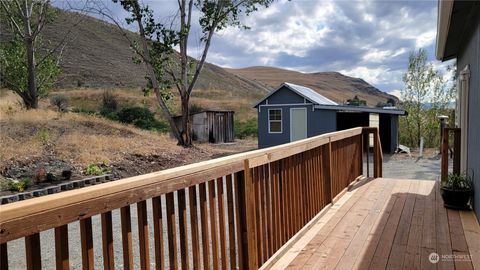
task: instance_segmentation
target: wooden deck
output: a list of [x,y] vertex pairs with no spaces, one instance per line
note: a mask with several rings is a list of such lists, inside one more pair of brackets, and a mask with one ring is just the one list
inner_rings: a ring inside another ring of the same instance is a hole
[[[472,212],[448,210],[443,207],[443,203],[439,193],[438,182],[422,180],[404,180],[380,178],[357,184],[329,209],[313,220],[310,227],[293,245],[278,253],[280,255],[265,264],[263,268],[282,269],[438,269],[480,269],[480,228]],[[439,262],[435,264],[429,261],[429,255],[434,252],[439,254]]]

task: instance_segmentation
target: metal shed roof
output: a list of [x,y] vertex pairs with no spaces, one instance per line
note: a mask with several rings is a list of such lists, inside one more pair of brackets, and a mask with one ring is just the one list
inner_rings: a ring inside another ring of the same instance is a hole
[[298,85],[292,83],[284,82],[276,89],[272,91],[266,96],[257,103],[254,107],[256,107],[265,100],[272,95],[284,87],[286,87],[313,103],[317,105],[338,105],[337,103],[331,100],[311,89],[307,87]]

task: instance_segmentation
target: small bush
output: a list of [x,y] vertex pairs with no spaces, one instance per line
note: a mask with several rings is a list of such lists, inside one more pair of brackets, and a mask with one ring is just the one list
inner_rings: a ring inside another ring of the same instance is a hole
[[22,192],[32,185],[31,179],[25,178],[21,180],[10,180],[8,184],[11,191]]
[[258,131],[258,124],[257,119],[253,118],[252,118],[245,121],[235,121],[234,127],[235,129],[235,136],[238,138],[243,139],[249,137],[257,137]]
[[125,123],[132,124],[139,128],[151,130],[156,130],[162,132],[168,132],[168,126],[166,123],[156,120],[154,115],[148,108],[142,107],[126,107],[114,114],[109,114],[105,117]]
[[105,91],[104,92],[102,98],[102,111],[109,112],[113,112],[117,110],[118,106],[118,102],[116,96],[109,90]]
[[50,141],[50,134],[48,130],[43,128],[36,132],[35,136],[37,140],[41,142],[44,146],[48,145]]
[[68,111],[69,101],[68,97],[67,97],[63,95],[55,95],[50,98],[50,103],[51,105],[56,107],[57,110],[61,112],[65,112]]
[[196,104],[191,104],[189,110],[190,114],[193,114],[201,112],[206,110],[205,108],[200,105]]
[[100,164],[92,163],[88,164],[88,165],[86,168],[85,173],[88,175],[102,175],[107,174],[111,172],[110,168],[108,167],[108,163],[104,161],[104,162]]
[[93,110],[89,110],[84,108],[73,108],[71,111],[75,113],[77,113],[89,115],[95,115],[98,113]]

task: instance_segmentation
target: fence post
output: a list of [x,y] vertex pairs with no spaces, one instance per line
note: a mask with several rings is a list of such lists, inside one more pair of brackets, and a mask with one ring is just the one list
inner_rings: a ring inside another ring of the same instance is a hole
[[253,181],[249,165],[249,160],[244,160],[244,170],[243,175],[239,173],[239,178],[237,182],[237,187],[239,196],[238,199],[240,205],[239,210],[240,229],[242,234],[242,256],[245,269],[258,269],[256,237],[255,218],[256,205],[255,200],[255,195]]
[[448,171],[448,153],[449,137],[449,133],[447,128],[443,128],[442,133],[442,140],[441,155],[442,155],[441,162],[441,180],[442,182],[446,180],[447,179]]

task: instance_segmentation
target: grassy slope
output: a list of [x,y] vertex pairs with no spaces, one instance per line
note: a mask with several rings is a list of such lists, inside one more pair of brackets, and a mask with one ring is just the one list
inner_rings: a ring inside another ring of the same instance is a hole
[[91,163],[100,163],[107,160],[117,177],[126,177],[182,165],[208,159],[213,157],[255,148],[255,141],[240,142],[236,145],[224,146],[219,145],[199,144],[192,148],[187,149],[176,145],[176,141],[164,134],[143,130],[99,117],[74,113],[60,113],[52,110],[45,100],[40,103],[42,109],[26,111],[19,108],[18,99],[13,93],[0,90],[0,175],[8,176],[12,169],[18,171],[25,171],[27,177],[31,177],[33,171],[38,165],[52,164],[58,161],[73,167],[75,176],[83,174],[86,166]]
[[[132,62],[132,51],[128,42],[116,27],[97,19],[70,13],[60,12],[55,21],[50,25],[46,27],[43,37],[44,40],[51,40],[52,44],[57,44],[74,23],[80,22],[69,36],[69,41],[64,50],[61,64],[63,71],[58,86],[59,91],[80,87],[84,89],[96,88],[101,89],[126,89],[132,92],[132,98],[141,95],[140,89],[145,85],[145,70],[143,65],[137,65]],[[214,109],[227,109],[247,112],[242,114],[241,118],[254,116],[254,112],[251,108],[255,101],[267,93],[268,89],[261,84],[228,72],[217,66],[206,63],[193,93],[193,102]],[[129,33],[130,38],[135,39],[135,34]]]
[[380,101],[384,102],[389,98],[396,98],[386,93],[382,92],[361,79],[349,77],[337,72],[304,73],[282,69],[271,67],[251,67],[240,69],[227,69],[231,72],[240,76],[256,81],[264,83],[268,87],[275,87],[284,82],[289,82],[309,87],[315,90],[321,94],[337,102],[341,103],[357,95],[362,99],[366,99],[369,106],[374,106]]

